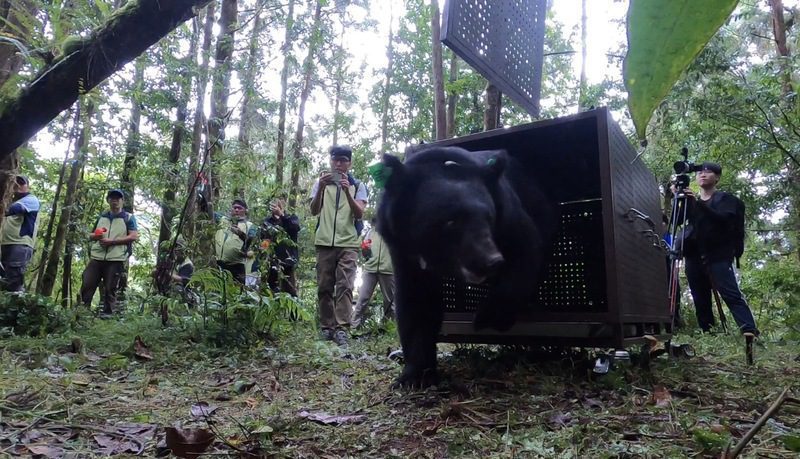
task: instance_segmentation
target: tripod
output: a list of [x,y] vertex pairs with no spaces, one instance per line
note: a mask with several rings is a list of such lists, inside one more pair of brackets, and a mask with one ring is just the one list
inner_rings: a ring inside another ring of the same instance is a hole
[[[683,259],[684,244],[686,239],[688,210],[689,203],[683,192],[685,185],[676,190],[673,200],[669,223],[670,244],[669,257],[670,261],[669,276],[669,294],[671,326],[674,331],[679,301],[679,275]],[[712,289],[713,294],[724,333],[728,332],[727,320],[722,307],[719,293],[710,272],[707,273]],[[676,180],[678,186],[688,182],[687,176],[681,180]]]

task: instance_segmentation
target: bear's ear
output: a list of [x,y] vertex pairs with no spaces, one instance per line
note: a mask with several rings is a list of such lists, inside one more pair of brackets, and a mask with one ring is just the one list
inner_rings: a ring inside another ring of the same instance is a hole
[[383,154],[383,177],[387,188],[389,188],[395,184],[400,182],[403,178],[405,170],[405,166],[403,164],[396,156],[388,154]]
[[489,151],[485,156],[487,158],[484,166],[483,167],[483,174],[487,179],[495,181],[499,179],[505,168],[508,160],[507,152],[504,150]]

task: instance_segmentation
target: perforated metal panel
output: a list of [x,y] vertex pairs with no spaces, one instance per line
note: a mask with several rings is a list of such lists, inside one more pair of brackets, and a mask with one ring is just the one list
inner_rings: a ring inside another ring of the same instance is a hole
[[[604,312],[607,308],[604,271],[602,218],[601,199],[560,204],[561,220],[558,233],[549,262],[535,299],[531,298],[528,312],[544,311],[553,312]],[[488,296],[488,284],[475,285],[447,277],[442,283],[442,302],[447,312],[475,312]]]
[[447,0],[443,12],[442,42],[534,117],[538,117],[541,81],[546,10],[546,0]]
[[553,248],[553,254],[539,287],[537,308],[553,312],[601,312],[607,309],[605,284],[604,259],[602,253],[603,239],[601,199],[560,204],[561,218],[558,236]]

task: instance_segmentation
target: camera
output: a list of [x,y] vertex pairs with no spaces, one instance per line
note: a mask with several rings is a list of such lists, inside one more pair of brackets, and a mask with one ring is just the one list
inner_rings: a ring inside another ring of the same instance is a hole
[[343,179],[343,174],[338,171],[334,171],[331,173],[331,177],[334,183],[338,186],[342,179]]
[[681,156],[684,158],[680,161],[676,161],[673,165],[673,169],[675,173],[671,181],[679,192],[689,186],[691,180],[688,174],[698,172],[702,170],[702,165],[698,165],[692,162],[688,161],[688,149],[684,146],[681,151]]

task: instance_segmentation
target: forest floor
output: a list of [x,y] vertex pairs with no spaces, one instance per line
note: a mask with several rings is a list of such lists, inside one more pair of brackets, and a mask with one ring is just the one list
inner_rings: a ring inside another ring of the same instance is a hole
[[[677,335],[675,342],[693,344],[697,356],[687,359],[660,357],[652,361],[649,371],[631,365],[618,367],[602,378],[592,374],[593,356],[579,351],[552,353],[507,347],[439,345],[443,384],[423,391],[396,391],[389,388],[401,367],[386,355],[398,347],[394,332],[364,336],[344,348],[317,340],[311,323],[294,323],[282,331],[274,342],[238,347],[216,347],[197,339],[198,325],[185,320],[165,329],[156,318],[132,314],[109,320],[90,319],[68,333],[39,338],[15,337],[0,339],[0,456],[97,457],[167,454],[165,440],[183,454],[197,447],[215,456],[266,457],[485,457],[718,457],[728,445],[736,445],[785,388],[800,395],[798,347],[767,336],[757,342],[755,366],[746,366],[743,340],[733,335]],[[787,402],[745,447],[742,457],[798,457],[800,438],[800,407]]]

